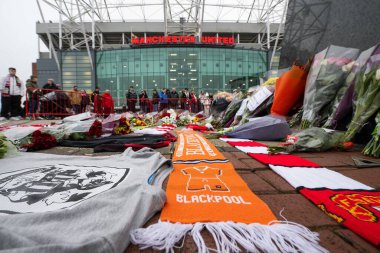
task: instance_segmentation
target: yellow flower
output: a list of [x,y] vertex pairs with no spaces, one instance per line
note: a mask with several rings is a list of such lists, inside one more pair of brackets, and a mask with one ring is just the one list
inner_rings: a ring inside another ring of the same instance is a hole
[[260,86],[268,86],[275,85],[278,78],[279,77],[271,77],[273,78],[270,78],[265,82]]

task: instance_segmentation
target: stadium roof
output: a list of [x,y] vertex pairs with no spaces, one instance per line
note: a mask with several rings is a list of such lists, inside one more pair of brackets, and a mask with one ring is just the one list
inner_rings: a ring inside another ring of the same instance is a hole
[[[282,14],[286,4],[287,0],[237,0],[233,1],[229,0],[38,0],[40,4],[42,11],[47,13],[52,8],[62,15],[63,20],[79,22],[80,21],[92,21],[93,17],[95,21],[110,22],[127,22],[131,21],[136,22],[161,22],[165,20],[165,8],[166,10],[166,17],[169,22],[179,22],[181,17],[187,22],[196,22],[200,19],[205,22],[225,22],[248,23],[259,23],[268,21],[272,23],[280,23]],[[59,17],[53,14],[49,18],[54,19]]]
[[102,50],[110,46],[127,45],[136,36],[146,36],[150,28],[157,27],[157,32],[165,35],[194,35],[199,42],[203,33],[226,33],[236,33],[237,39],[237,44],[241,43],[245,45],[254,44],[261,48],[276,51],[279,42],[282,38],[288,0],[157,0],[36,0],[43,21],[37,23],[37,32],[40,39],[49,47],[50,57],[54,57],[59,67],[59,61],[57,55],[57,50],[87,50],[91,59],[91,50]]

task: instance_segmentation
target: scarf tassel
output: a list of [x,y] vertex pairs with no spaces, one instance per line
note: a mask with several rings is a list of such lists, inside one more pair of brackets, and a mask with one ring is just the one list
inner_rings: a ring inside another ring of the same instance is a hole
[[[200,253],[219,252],[241,252],[242,250],[250,252],[290,252],[325,253],[329,252],[319,245],[319,239],[318,234],[299,224],[286,221],[275,221],[267,225],[258,224],[258,223],[249,224],[230,222],[216,222],[188,224],[161,222],[152,225],[147,228],[140,228],[131,232],[131,242],[137,245],[140,245],[140,249],[152,248],[156,250],[165,250],[165,252],[174,252],[174,248],[179,248],[183,246],[176,246],[187,234],[191,235]],[[207,246],[200,232],[205,229],[210,233],[215,241],[216,249],[210,249]]]

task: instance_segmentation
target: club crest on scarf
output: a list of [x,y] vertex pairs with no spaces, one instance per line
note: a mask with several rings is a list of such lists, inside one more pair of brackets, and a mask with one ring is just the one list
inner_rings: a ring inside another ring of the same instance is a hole
[[187,184],[187,191],[199,191],[206,190],[207,188],[211,191],[229,191],[229,190],[225,183],[221,179],[222,174],[222,170],[218,168],[214,168],[207,166],[193,166],[183,169],[182,170],[183,174],[189,176]]
[[60,209],[73,207],[81,202],[116,186],[125,179],[131,169],[127,168],[123,169],[76,165],[67,165],[59,164],[57,165],[49,165],[26,169],[14,172],[0,174],[0,213],[6,213],[10,214],[21,213],[29,213],[51,211]]
[[354,217],[359,220],[367,222],[378,222],[378,217],[365,206],[371,207],[380,211],[380,196],[376,196],[357,194],[337,194],[331,197],[331,199],[334,202],[340,207],[344,209],[350,213]]

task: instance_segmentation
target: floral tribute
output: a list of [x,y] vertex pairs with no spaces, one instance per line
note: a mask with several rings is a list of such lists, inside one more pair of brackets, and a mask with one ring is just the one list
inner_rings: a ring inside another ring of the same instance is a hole
[[28,152],[29,151],[32,151],[43,150],[51,148],[57,145],[57,141],[55,137],[53,135],[46,133],[42,133],[40,132],[42,131],[38,130],[34,132],[33,131],[31,143],[22,145],[22,148],[26,148]]
[[132,132],[131,128],[130,123],[126,118],[127,117],[121,117],[119,120],[119,125],[114,128],[113,133],[115,135],[123,135],[128,134]]
[[88,133],[89,136],[94,137],[94,136],[99,137],[102,135],[102,125],[101,121],[97,120],[95,120],[93,124],[91,126]]

